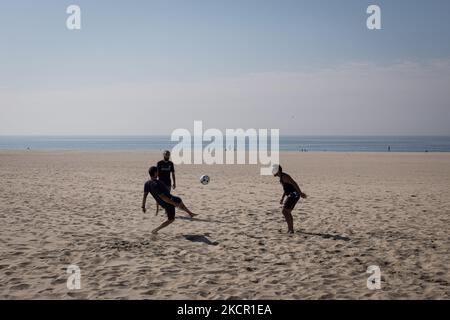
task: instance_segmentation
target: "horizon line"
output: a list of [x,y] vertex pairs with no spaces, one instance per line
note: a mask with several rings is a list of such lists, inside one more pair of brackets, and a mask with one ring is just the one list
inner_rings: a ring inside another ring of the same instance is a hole
[[[0,134],[0,137],[156,137],[170,137],[172,134],[161,134],[156,134]],[[279,137],[450,137],[450,133],[448,134],[280,134]]]

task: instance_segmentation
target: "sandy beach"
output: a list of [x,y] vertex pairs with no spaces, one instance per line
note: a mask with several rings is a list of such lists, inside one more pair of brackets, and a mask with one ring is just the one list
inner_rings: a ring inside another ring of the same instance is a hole
[[[173,193],[183,198],[186,205],[200,215],[193,222],[178,210],[176,222],[154,237],[149,232],[165,220],[164,211],[155,217],[155,202],[149,198],[146,215],[140,209],[144,184],[148,177],[147,168],[161,159],[160,152],[89,151],[0,151],[0,299],[345,299],[450,299],[450,153],[314,153],[286,152],[281,154],[282,168],[296,179],[309,197],[297,205],[293,212],[296,234],[288,236],[279,201],[283,190],[275,177],[259,175],[258,165],[182,165],[176,166],[177,188]],[[68,290],[66,268],[72,264],[79,266],[81,273],[81,290]],[[369,265],[380,266],[382,278],[381,290],[369,290],[366,285]],[[202,173],[211,176],[210,184],[205,186],[197,182]]]

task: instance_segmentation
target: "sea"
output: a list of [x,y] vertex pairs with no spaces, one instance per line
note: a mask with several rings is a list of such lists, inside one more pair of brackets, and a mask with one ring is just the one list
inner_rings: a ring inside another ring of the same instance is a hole
[[[280,136],[279,143],[280,151],[301,151],[305,152],[312,151],[355,152],[384,152],[388,151],[397,152],[450,152],[450,136]],[[171,141],[170,136],[153,136],[0,136],[0,149],[17,150],[128,150],[161,150],[170,149],[176,145],[179,141]],[[204,142],[204,147],[211,142]]]

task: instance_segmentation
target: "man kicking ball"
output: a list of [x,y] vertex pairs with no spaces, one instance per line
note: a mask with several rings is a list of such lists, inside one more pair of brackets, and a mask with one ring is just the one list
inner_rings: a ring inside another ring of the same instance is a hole
[[146,200],[149,192],[161,207],[165,209],[168,219],[157,228],[152,231],[153,234],[155,234],[160,230],[166,227],[172,223],[175,219],[175,207],[179,208],[187,213],[192,217],[196,216],[196,214],[192,213],[183,203],[181,198],[171,195],[169,190],[165,184],[157,179],[158,175],[158,171],[157,167],[153,166],[149,168],[149,174],[151,179],[145,183],[144,188],[144,194],[143,198],[142,209],[145,214],[146,210]]
[[[288,226],[288,233],[294,233],[293,218],[291,213],[300,198],[307,198],[307,194],[303,193],[297,183],[287,173],[283,173],[282,167],[278,165],[274,165],[273,170],[274,176],[279,177],[284,192],[280,201],[280,205],[284,203],[282,212],[284,216]],[[285,203],[284,201],[284,197],[287,197]]]

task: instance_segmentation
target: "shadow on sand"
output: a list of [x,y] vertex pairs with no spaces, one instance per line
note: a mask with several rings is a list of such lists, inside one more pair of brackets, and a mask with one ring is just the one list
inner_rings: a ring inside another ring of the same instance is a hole
[[194,217],[194,218],[182,216],[179,216],[175,218],[178,219],[192,221],[203,222],[214,223],[218,223],[222,224],[226,223],[226,222],[215,220],[207,219],[203,219]]
[[338,241],[338,240],[343,241],[350,241],[351,239],[347,237],[338,235],[335,235],[323,233],[313,233],[301,231],[297,231],[297,233],[306,235],[319,236],[325,239],[330,239]]
[[213,242],[208,239],[205,235],[183,235],[184,238],[190,241],[195,242],[200,242],[204,243],[208,245],[213,245],[215,246],[219,244],[218,242]]

